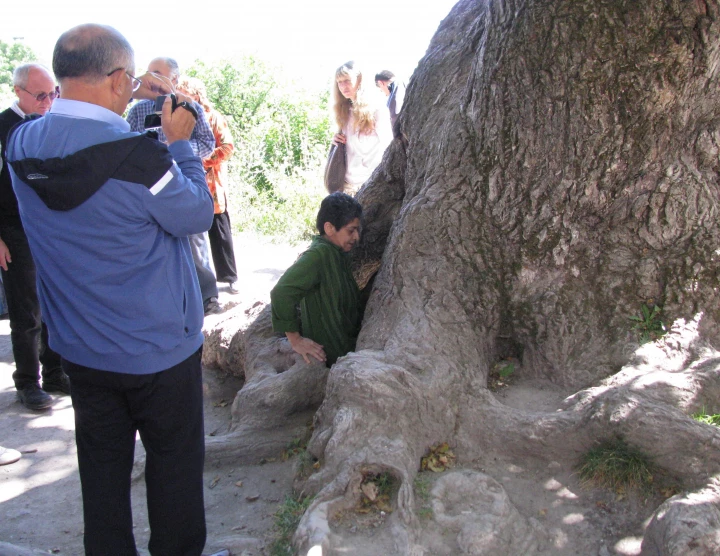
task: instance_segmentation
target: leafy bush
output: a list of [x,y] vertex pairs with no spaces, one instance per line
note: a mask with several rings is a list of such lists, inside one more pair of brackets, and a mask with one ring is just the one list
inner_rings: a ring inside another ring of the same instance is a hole
[[205,81],[209,98],[218,110],[226,116],[235,141],[235,151],[230,166],[230,210],[233,223],[237,229],[294,241],[304,240],[314,233],[314,220],[320,201],[325,194],[322,179],[322,173],[332,134],[327,107],[329,93],[310,93],[283,79],[279,72],[252,56],[247,56],[234,63],[225,61],[209,65],[197,60],[187,73]]
[[12,74],[14,69],[22,63],[34,61],[37,59],[33,51],[28,47],[21,43],[15,42],[11,44],[0,40],[0,102],[3,110],[8,105],[16,99],[13,89],[12,82]]

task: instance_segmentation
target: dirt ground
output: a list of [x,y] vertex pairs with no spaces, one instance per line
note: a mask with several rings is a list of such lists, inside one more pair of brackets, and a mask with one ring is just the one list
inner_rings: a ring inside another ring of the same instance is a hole
[[[14,367],[7,321],[0,321],[0,445],[24,451],[23,458],[17,463],[0,467],[0,556],[24,556],[34,554],[82,555],[82,509],[74,439],[73,412],[69,397],[58,397],[50,412],[30,412],[17,403],[11,376]],[[660,500],[645,500],[636,496],[582,488],[573,469],[574,462],[503,461],[489,454],[484,459],[463,463],[463,467],[486,473],[502,484],[511,500],[523,516],[537,520],[546,536],[537,553],[567,556],[639,555],[644,525]],[[293,461],[282,461],[281,452],[276,457],[249,465],[217,465],[208,460],[204,476],[208,533],[206,554],[226,547],[236,556],[268,556],[275,534],[272,518],[286,496],[292,492]],[[242,293],[233,296],[221,287],[221,303],[230,305],[268,297],[271,287],[300,251],[299,247],[268,245],[240,239],[236,243]],[[342,538],[344,555],[395,555],[390,516],[349,513],[332,522],[334,531]],[[230,423],[230,405],[242,382],[205,368],[204,377],[206,434],[223,435]],[[456,538],[432,520],[427,493],[441,474],[422,472],[416,481],[416,513],[420,518],[426,555],[457,555]],[[517,409],[556,411],[567,393],[546,382],[517,380],[496,394],[503,403]],[[148,530],[143,478],[135,477],[132,488],[135,534],[140,554],[147,555]],[[142,459],[142,446],[139,441],[135,459]]]

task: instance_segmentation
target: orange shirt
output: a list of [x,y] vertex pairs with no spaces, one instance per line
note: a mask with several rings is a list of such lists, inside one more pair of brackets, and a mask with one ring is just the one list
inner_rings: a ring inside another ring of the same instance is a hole
[[214,201],[215,214],[221,214],[227,211],[227,196],[226,192],[227,176],[227,162],[230,158],[234,150],[233,139],[225,117],[214,109],[206,110],[206,116],[215,138],[215,148],[209,157],[203,160],[203,165],[206,170],[206,180]]

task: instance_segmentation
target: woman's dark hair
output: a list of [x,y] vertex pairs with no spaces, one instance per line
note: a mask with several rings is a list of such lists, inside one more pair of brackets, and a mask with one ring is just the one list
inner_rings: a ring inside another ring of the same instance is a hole
[[336,230],[339,230],[356,218],[362,220],[362,207],[359,202],[349,195],[341,192],[336,192],[323,198],[317,217],[316,225],[320,235],[325,235],[324,226],[325,222],[329,222],[334,226]]

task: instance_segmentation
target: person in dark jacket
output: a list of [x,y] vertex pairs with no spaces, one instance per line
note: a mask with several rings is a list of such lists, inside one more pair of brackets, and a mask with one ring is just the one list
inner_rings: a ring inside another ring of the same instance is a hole
[[375,75],[376,86],[380,89],[387,98],[387,106],[390,112],[391,124],[393,128],[404,103],[405,91],[405,87],[403,83],[396,80],[395,74],[388,70],[384,70]]
[[[2,167],[0,171],[0,267],[7,300],[11,332],[11,339],[16,369],[13,376],[18,399],[25,407],[35,410],[48,409],[54,401],[48,392],[70,394],[69,382],[61,367],[60,357],[48,345],[47,328],[42,320],[36,287],[36,269],[18,210],[18,203],[12,188],[9,168],[6,162],[5,154],[8,132],[27,115],[34,114],[42,116],[49,110],[58,93],[54,79],[48,70],[39,64],[29,63],[17,67],[13,74],[14,91],[18,98],[9,108],[0,113],[0,149],[2,153]],[[39,383],[42,373],[42,389]]]

